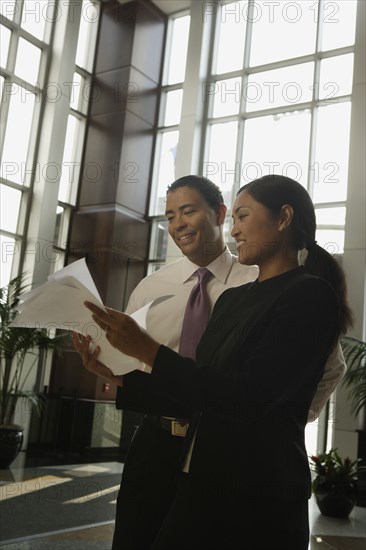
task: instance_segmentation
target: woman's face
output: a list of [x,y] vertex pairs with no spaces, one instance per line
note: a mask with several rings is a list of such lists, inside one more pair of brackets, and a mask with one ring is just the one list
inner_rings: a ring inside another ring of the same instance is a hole
[[278,219],[274,217],[264,205],[258,202],[247,192],[243,191],[237,197],[233,206],[233,226],[231,234],[235,239],[237,244],[237,249],[240,263],[248,265],[262,265],[271,261],[277,256],[282,244],[282,233],[280,217]]

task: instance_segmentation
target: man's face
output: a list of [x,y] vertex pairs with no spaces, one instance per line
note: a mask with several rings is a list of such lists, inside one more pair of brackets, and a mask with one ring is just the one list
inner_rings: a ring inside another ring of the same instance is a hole
[[199,191],[193,188],[187,187],[181,187],[167,194],[166,215],[168,219],[168,227],[169,233],[174,241],[181,250],[184,255],[188,257],[190,261],[200,266],[206,266],[222,253],[224,245],[222,235],[221,227],[224,221],[226,210],[226,206],[220,205],[216,211],[209,205]]

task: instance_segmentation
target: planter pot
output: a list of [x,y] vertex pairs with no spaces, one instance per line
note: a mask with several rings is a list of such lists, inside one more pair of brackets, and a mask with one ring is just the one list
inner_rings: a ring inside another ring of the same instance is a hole
[[356,504],[357,498],[357,488],[355,483],[351,482],[349,484],[327,487],[318,488],[314,495],[321,514],[329,517],[340,518],[347,518]]
[[16,425],[0,425],[0,468],[5,468],[9,467],[20,451],[23,440],[23,430],[20,426]]

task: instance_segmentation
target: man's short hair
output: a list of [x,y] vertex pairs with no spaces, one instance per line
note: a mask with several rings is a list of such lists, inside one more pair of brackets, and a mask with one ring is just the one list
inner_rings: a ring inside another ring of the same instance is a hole
[[202,176],[193,175],[189,175],[180,178],[174,181],[167,189],[167,193],[172,192],[181,187],[189,187],[195,189],[203,196],[210,207],[216,210],[220,205],[224,203],[223,197],[221,192],[218,186],[210,180]]

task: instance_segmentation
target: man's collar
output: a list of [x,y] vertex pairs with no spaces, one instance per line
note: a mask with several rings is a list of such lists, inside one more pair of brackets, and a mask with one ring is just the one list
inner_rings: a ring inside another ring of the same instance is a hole
[[[226,245],[221,255],[205,267],[210,270],[214,277],[223,283],[225,283],[233,263],[237,262],[237,258],[230,251]],[[181,265],[181,283],[187,282],[201,266],[199,266],[190,261],[187,257],[183,257]]]

